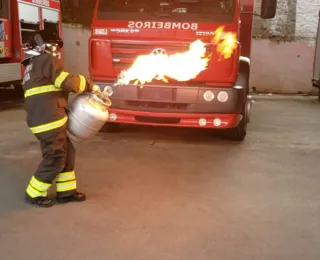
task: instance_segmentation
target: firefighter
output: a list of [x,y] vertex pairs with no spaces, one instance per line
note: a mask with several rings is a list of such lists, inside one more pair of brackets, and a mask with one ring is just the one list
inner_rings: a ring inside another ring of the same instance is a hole
[[22,63],[25,67],[25,72],[23,82],[23,86],[27,116],[26,121],[31,131],[39,141],[43,159],[31,179],[26,189],[25,200],[29,203],[41,207],[50,207],[54,205],[54,200],[48,198],[47,192],[55,180],[57,197],[56,199],[57,203],[79,202],[86,200],[85,194],[78,192],[75,171],[75,149],[67,135],[68,105],[68,93],[72,92],[77,93],[99,91],[97,87],[88,79],[81,75],[73,75],[65,70],[59,59],[60,51],[63,46],[63,42],[52,32],[43,30],[35,34],[31,43],[31,47],[26,53]]

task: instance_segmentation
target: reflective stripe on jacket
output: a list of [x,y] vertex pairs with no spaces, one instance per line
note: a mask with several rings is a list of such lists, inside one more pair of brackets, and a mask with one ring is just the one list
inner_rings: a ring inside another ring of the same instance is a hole
[[61,127],[67,123],[68,118],[67,116],[63,118],[62,119],[47,123],[42,125],[31,127],[30,130],[31,130],[33,134],[37,134],[53,130]]
[[67,123],[68,95],[69,92],[80,93],[86,91],[87,86],[87,82],[85,77],[81,75],[73,75],[65,71],[59,59],[47,53],[45,53],[32,59],[26,67],[23,83],[25,102],[25,107],[27,114],[27,123],[33,134],[41,134],[63,126]]

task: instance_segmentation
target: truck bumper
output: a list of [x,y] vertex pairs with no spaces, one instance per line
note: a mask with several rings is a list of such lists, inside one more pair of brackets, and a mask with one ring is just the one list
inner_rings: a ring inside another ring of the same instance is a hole
[[[109,111],[110,115],[109,122],[133,124],[183,127],[220,128],[231,128],[237,126],[241,119],[241,111],[246,100],[246,96],[243,87],[237,86],[229,88],[225,87],[203,87],[191,86],[149,85],[142,88],[138,86],[130,85],[118,86],[113,88],[113,93],[111,97],[112,105]],[[102,89],[106,86],[112,84],[96,82]]]

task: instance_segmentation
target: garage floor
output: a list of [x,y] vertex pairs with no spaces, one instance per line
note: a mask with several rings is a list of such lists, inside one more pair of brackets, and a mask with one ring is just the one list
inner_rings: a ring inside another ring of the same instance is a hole
[[141,127],[125,127],[124,132],[113,134],[100,133],[85,143],[77,146],[77,170],[80,190],[88,194],[88,200],[82,204],[58,205],[48,209],[33,208],[23,202],[24,190],[41,157],[37,141],[30,133],[24,121],[24,112],[20,104],[0,104],[0,165],[0,260],[77,260],[232,260],[320,260],[320,105],[316,98],[302,97],[278,97],[258,96],[254,105],[252,121],[247,138],[242,144],[220,140],[207,131]]

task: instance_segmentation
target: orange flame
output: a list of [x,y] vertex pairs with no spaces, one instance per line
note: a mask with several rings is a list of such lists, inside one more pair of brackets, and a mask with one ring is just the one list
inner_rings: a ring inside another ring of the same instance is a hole
[[224,31],[224,27],[222,26],[215,31],[215,33],[212,42],[217,45],[217,52],[222,55],[224,59],[229,59],[232,55],[235,49],[236,50],[238,46],[236,35],[237,34],[229,32],[225,33]]
[[[161,80],[166,83],[168,82],[167,77],[179,81],[187,81],[196,78],[202,71],[206,70],[211,56],[212,55],[206,56],[206,44],[199,40],[197,40],[189,45],[189,50],[183,53],[176,53],[168,56],[162,49],[158,49],[151,54],[138,56],[130,68],[121,72],[117,80],[116,85],[126,85],[133,81],[135,85],[139,84],[141,85],[152,82],[153,79]],[[235,33],[224,33],[224,27],[219,27],[215,32],[212,42],[217,45],[217,52],[227,59],[231,57],[238,44]]]

